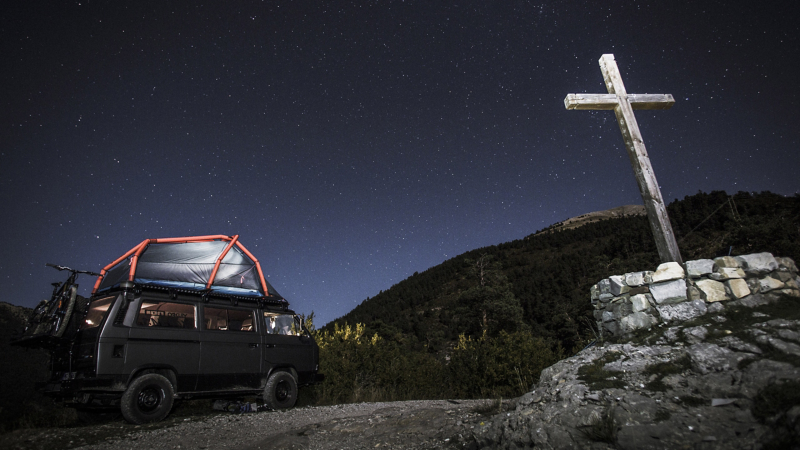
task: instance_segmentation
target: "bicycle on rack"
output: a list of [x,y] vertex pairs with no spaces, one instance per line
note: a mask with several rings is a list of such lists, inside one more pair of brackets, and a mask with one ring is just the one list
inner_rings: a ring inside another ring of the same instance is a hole
[[23,336],[46,336],[61,337],[66,330],[76,302],[78,288],[77,279],[79,274],[86,274],[94,276],[101,275],[90,271],[78,270],[63,266],[47,263],[46,266],[54,268],[60,271],[69,271],[70,274],[66,281],[51,283],[54,287],[52,297],[48,300],[42,300],[34,309],[23,332]]

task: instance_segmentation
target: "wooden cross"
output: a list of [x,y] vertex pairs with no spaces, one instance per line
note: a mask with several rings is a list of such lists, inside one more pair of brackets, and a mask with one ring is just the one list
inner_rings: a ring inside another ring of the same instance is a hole
[[627,94],[614,58],[613,54],[604,54],[599,61],[602,72],[609,94],[568,94],[564,101],[567,110],[614,110],[630,159],[654,236],[661,261],[683,263],[657,182],[637,123],[633,111],[635,109],[651,110],[658,109],[669,109],[675,102],[671,94]]

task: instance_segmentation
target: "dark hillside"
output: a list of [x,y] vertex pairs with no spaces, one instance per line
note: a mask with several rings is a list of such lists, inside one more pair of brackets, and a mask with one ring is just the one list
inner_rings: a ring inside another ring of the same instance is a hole
[[55,405],[53,401],[44,397],[34,389],[34,382],[46,380],[49,355],[43,350],[28,349],[9,345],[11,341],[17,339],[31,310],[23,307],[0,302],[0,434],[13,429],[47,425],[54,426],[62,425],[70,420],[74,421],[74,412]]
[[[459,334],[475,335],[479,333],[481,320],[486,321],[486,309],[482,319],[465,294],[479,285],[475,264],[484,254],[501,272],[522,309],[522,320],[536,336],[557,339],[567,350],[590,340],[592,319],[588,294],[591,285],[610,275],[655,268],[659,261],[648,222],[644,216],[626,216],[587,224],[574,229],[562,230],[553,227],[542,230],[523,239],[471,251],[410,277],[373,297],[365,300],[351,312],[324,327],[330,331],[335,325],[365,323],[369,331],[432,352],[438,352],[456,341]],[[765,251],[797,260],[800,255],[800,196],[786,197],[770,193],[739,193],[732,196],[720,191],[706,194],[702,192],[671,203],[668,208],[684,259],[712,258],[724,254],[736,255]]]

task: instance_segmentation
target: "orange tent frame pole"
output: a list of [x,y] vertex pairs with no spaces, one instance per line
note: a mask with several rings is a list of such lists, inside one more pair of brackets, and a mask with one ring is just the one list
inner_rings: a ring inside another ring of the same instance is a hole
[[228,241],[232,239],[231,237],[224,235],[209,235],[205,236],[187,237],[170,238],[166,238],[150,239],[149,241],[152,243],[177,243],[200,242],[207,242],[217,240],[223,240]]
[[259,277],[262,288],[264,291],[266,297],[272,295],[269,292],[260,264],[257,258],[244,247],[241,243],[237,242],[237,246],[249,257],[255,262]]
[[92,295],[94,295],[108,271],[109,270],[127,258],[141,247],[147,244],[150,240],[145,240],[130,250],[113,262],[104,267],[101,271],[96,282],[92,291]]
[[152,239],[148,239],[143,242],[139,247],[137,251],[135,252],[131,258],[131,266],[128,278],[128,281],[132,281],[134,280],[136,268],[138,264],[138,260],[141,255],[144,251],[154,240]]
[[234,244],[238,241],[239,235],[234,235],[231,239],[229,243],[217,259],[214,267],[208,281],[205,288],[209,290],[214,281],[219,268],[222,261],[225,257]]

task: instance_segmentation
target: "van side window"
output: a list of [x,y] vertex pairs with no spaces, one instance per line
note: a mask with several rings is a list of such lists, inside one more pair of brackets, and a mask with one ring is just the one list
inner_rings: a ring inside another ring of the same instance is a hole
[[300,325],[299,318],[290,314],[275,314],[264,312],[264,318],[267,334],[274,334],[298,336],[302,334]]
[[110,306],[115,297],[111,296],[94,300],[90,303],[84,322],[80,325],[80,329],[83,330],[98,327],[105,317]]
[[195,329],[195,306],[169,302],[160,302],[143,300],[139,312],[135,325],[147,327],[163,327],[176,328]]
[[253,316],[253,311],[245,310],[226,309],[205,307],[204,310],[204,329],[208,330],[227,331],[242,331],[251,332],[255,331]]

